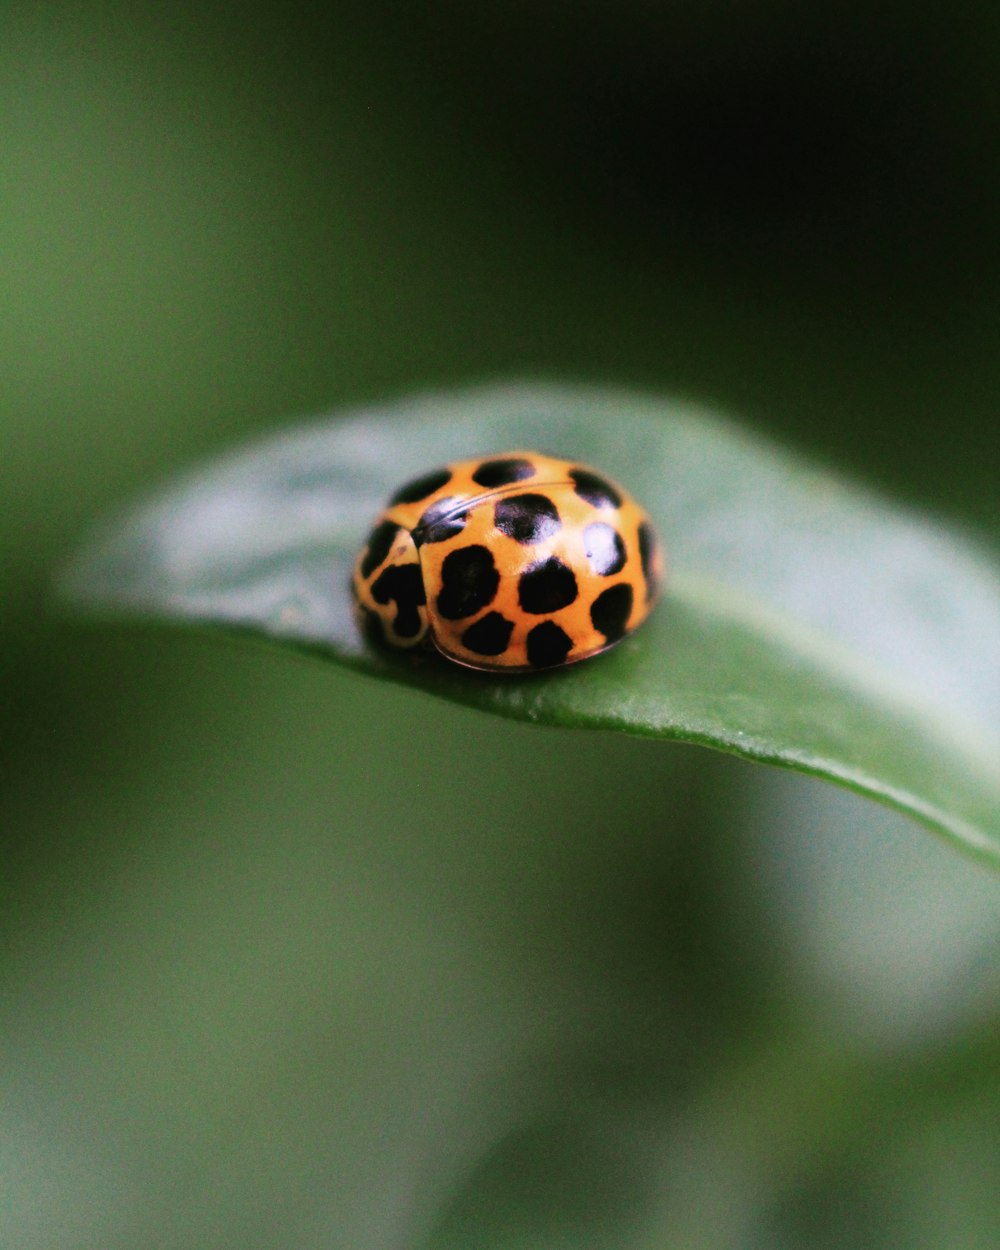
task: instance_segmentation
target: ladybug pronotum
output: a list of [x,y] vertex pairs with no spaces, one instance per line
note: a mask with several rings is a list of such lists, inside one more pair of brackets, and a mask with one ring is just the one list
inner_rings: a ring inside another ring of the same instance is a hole
[[525,450],[452,463],[406,483],[393,495],[358,556],[353,575],[353,593],[364,632],[393,647],[409,649],[431,645],[456,663],[493,672],[533,671],[582,660],[607,649],[637,627],[649,613],[663,577],[661,549],[647,514],[620,487],[585,465]]

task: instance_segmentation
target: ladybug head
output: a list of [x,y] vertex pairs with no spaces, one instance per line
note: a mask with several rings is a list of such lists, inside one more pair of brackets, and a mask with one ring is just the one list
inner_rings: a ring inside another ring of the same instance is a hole
[[384,518],[374,527],[356,562],[352,582],[354,597],[365,632],[394,647],[411,648],[423,643],[427,633],[426,597],[416,544],[408,529]]

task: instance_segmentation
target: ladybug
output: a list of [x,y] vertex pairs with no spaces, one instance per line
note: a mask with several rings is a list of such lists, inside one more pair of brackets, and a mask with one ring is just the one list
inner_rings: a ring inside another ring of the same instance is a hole
[[394,494],[366,540],[353,569],[353,592],[360,622],[367,635],[398,649],[434,646],[449,659],[472,668],[494,672],[526,672],[574,662],[601,653],[636,628],[650,612],[663,576],[661,548],[646,512],[616,484],[585,465],[530,451],[516,451],[452,463],[407,482]]

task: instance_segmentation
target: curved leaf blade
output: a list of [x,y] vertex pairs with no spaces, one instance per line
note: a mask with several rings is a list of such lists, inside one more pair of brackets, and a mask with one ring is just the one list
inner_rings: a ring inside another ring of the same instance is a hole
[[[519,385],[424,397],[283,433],[198,470],[141,509],[109,525],[70,568],[63,590],[78,604],[98,611],[235,626],[315,649],[353,667],[495,713],[550,724],[606,728],[695,742],[829,778],[903,809],[987,859],[1000,863],[1000,568],[997,561],[945,526],[888,504],[705,412],[616,391]],[[362,642],[353,619],[347,583],[354,555],[388,495],[403,479],[442,461],[531,445],[599,465],[632,489],[658,522],[669,556],[666,599],[638,633],[598,660],[534,678],[490,677],[458,669],[441,660],[379,653]]]

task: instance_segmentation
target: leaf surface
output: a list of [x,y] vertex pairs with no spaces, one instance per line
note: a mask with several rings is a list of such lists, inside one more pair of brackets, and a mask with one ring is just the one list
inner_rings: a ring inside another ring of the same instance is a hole
[[[76,604],[106,613],[239,627],[324,653],[331,660],[497,714],[553,725],[611,729],[694,742],[826,777],[897,806],[994,863],[1000,863],[1000,566],[995,556],[939,521],[903,510],[703,410],[617,391],[515,384],[436,394],[316,422],[280,434],[206,465],[98,534],[69,570],[62,588]],[[638,633],[598,659],[541,676],[495,677],[469,672],[438,658],[381,653],[361,640],[353,618],[348,582],[355,554],[388,497],[400,483],[445,461],[529,446],[596,465],[624,484],[647,507],[660,529],[668,557],[667,593]]]

